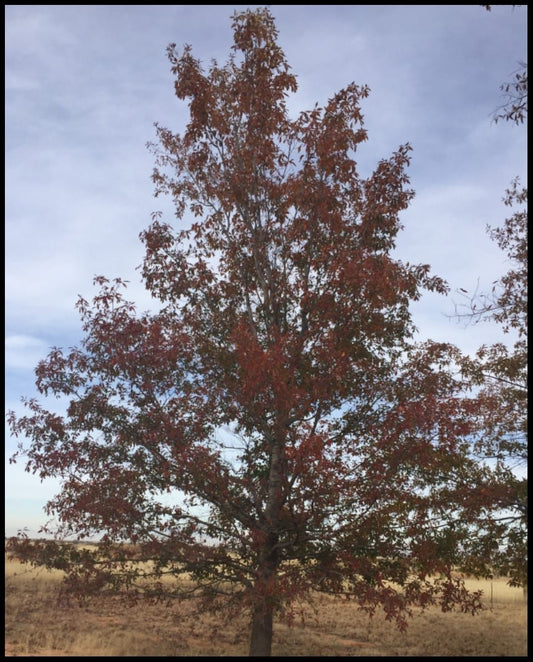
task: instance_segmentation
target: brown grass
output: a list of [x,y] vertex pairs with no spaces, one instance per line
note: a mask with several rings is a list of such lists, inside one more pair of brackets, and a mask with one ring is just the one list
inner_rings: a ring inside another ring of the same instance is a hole
[[[118,601],[110,598],[87,606],[58,605],[54,588],[58,586],[61,573],[30,569],[14,561],[6,561],[6,656],[243,656],[248,652],[248,623],[244,618],[225,626],[217,616],[205,615],[200,618],[192,616],[192,607],[189,603],[169,608],[163,605],[126,607]],[[273,656],[523,656],[527,655],[526,634],[526,603],[521,589],[511,588],[502,579],[493,581],[491,609],[491,583],[467,581],[468,588],[484,588],[488,608],[476,616],[454,613],[443,613],[433,608],[414,616],[406,633],[402,634],[380,614],[370,620],[352,604],[337,598],[321,596],[316,599],[316,615],[308,606],[303,613],[305,627],[299,622],[290,628],[279,623],[275,626]]]

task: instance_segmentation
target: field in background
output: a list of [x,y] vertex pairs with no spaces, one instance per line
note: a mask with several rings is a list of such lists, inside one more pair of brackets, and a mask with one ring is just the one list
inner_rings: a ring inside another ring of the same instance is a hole
[[[142,603],[130,609],[112,598],[83,607],[74,602],[69,605],[58,605],[54,588],[59,585],[61,573],[30,569],[14,561],[6,561],[5,656],[207,656],[248,655],[248,623],[244,619],[226,625],[216,616],[191,617],[191,604],[166,606],[162,605],[147,606]],[[304,610],[305,628],[298,622],[291,628],[279,624],[275,626],[273,656],[523,656],[527,654],[526,631],[527,608],[522,589],[511,588],[501,579],[492,581],[492,609],[491,604],[491,582],[466,581],[468,588],[482,588],[485,593],[487,610],[475,616],[456,613],[443,613],[434,608],[414,615],[406,633],[401,633],[379,613],[371,620],[352,604],[337,598],[319,596],[316,600],[316,614],[308,607]]]

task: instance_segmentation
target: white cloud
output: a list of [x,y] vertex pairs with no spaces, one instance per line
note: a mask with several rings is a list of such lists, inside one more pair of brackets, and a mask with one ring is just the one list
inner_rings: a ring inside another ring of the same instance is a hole
[[38,362],[47,355],[48,349],[46,344],[42,339],[25,335],[12,335],[5,338],[5,358],[6,368],[20,370],[33,370]]

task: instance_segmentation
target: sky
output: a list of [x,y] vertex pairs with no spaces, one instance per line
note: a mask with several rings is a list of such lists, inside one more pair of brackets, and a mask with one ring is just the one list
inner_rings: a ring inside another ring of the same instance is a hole
[[[167,44],[192,45],[194,55],[208,65],[213,58],[225,64],[232,44],[231,14],[258,5],[6,5],[5,10],[5,186],[5,323],[6,409],[22,414],[21,396],[36,397],[34,368],[52,346],[71,347],[81,340],[81,324],[74,306],[79,294],[90,300],[94,275],[129,279],[127,294],[144,311],[152,306],[137,269],[144,256],[139,234],[149,224],[152,211],[162,211],[166,222],[174,221],[171,201],[154,197],[151,175],[155,160],[145,144],[155,140],[154,122],[180,133],[188,120],[186,104],[174,97],[172,76],[166,53]],[[350,82],[369,85],[371,93],[362,106],[368,137],[358,158],[361,175],[369,176],[379,161],[407,142],[413,147],[409,176],[416,195],[409,209],[402,213],[403,230],[398,239],[396,255],[406,262],[431,264],[432,272],[448,280],[450,296],[426,295],[411,310],[421,338],[452,342],[471,354],[480,345],[502,339],[500,329],[490,324],[467,326],[453,317],[456,303],[464,302],[457,289],[486,291],[510,268],[505,256],[487,234],[486,226],[499,227],[510,213],[501,201],[514,176],[526,181],[526,127],[491,120],[503,100],[499,85],[511,80],[521,61],[527,61],[527,7],[500,4],[488,12],[479,5],[269,5],[279,32],[278,40],[298,81],[299,91],[288,101],[291,115],[322,104]],[[42,507],[60,486],[54,480],[43,481],[24,471],[24,462],[8,463],[17,443],[6,426],[6,536],[26,527],[31,536],[48,520]]]

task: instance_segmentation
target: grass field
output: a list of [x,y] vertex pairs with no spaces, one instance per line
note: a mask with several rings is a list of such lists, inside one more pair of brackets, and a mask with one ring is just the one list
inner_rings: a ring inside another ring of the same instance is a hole
[[[163,605],[147,606],[142,604],[129,608],[111,598],[88,606],[58,605],[54,589],[60,582],[61,573],[32,569],[13,561],[6,561],[6,581],[5,656],[242,656],[248,653],[248,622],[244,619],[225,625],[215,616],[192,617],[190,604],[168,607]],[[526,624],[527,606],[521,589],[510,587],[501,579],[492,582],[492,603],[490,582],[467,581],[468,588],[484,588],[487,609],[475,616],[456,613],[441,613],[437,608],[415,614],[406,633],[401,633],[380,614],[370,620],[353,605],[337,598],[319,596],[316,600],[317,614],[307,608],[305,627],[298,623],[291,628],[280,624],[275,625],[273,656],[489,656],[500,657],[527,655]]]

